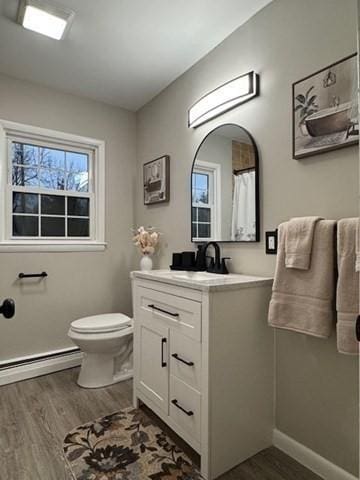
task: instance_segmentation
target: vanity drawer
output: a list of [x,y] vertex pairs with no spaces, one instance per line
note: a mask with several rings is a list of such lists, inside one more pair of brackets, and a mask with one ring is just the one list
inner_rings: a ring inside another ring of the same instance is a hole
[[200,413],[201,407],[201,394],[173,375],[170,375],[170,400],[169,404],[170,408],[169,412],[171,420],[183,431],[193,439],[200,442],[200,433],[201,417]]
[[196,301],[142,287],[137,288],[137,310],[136,314],[140,316],[140,321],[148,321],[159,320],[165,323],[175,331],[180,333],[195,340],[201,341],[201,303]]
[[182,380],[195,389],[199,391],[201,390],[201,344],[175,331],[171,330],[170,337],[170,373]]

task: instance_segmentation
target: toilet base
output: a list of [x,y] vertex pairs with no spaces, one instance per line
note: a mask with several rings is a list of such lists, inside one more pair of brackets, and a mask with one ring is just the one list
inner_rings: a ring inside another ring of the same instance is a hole
[[133,370],[127,369],[114,373],[115,368],[114,359],[114,355],[108,354],[88,353],[84,353],[81,367],[77,383],[81,388],[102,388],[129,379],[133,377]]

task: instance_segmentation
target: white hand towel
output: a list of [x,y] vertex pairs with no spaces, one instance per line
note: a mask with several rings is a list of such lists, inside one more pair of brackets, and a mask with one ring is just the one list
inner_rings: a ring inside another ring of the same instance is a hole
[[356,243],[356,234],[358,226],[358,218],[341,219],[338,223],[337,241],[338,265],[338,277],[336,301],[337,315],[337,348],[340,353],[349,354],[358,354],[359,350],[359,345],[356,339],[355,325],[359,310],[359,273],[355,271]]
[[285,253],[286,251],[285,262],[286,268],[290,268],[304,270],[309,270],[311,262],[311,257],[315,227],[317,223],[322,218],[317,216],[311,216],[309,217],[299,217],[293,218],[288,222],[285,235]]
[[285,268],[285,244],[286,230],[290,222],[283,223],[279,227],[279,243],[275,275],[272,296],[270,303],[268,321],[271,326],[278,328],[286,329],[318,337],[325,338],[329,337],[334,326],[334,321],[335,267],[335,221],[325,220],[319,220],[316,224],[313,241],[311,267],[307,270]]

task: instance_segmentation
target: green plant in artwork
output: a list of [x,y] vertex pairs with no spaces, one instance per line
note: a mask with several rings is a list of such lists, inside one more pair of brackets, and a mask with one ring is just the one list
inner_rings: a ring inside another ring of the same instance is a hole
[[299,127],[305,124],[305,119],[310,115],[318,111],[319,107],[316,102],[317,98],[317,95],[313,93],[314,86],[311,86],[305,94],[298,94],[296,97],[297,104],[294,110],[295,112],[299,111],[300,118],[299,123]]

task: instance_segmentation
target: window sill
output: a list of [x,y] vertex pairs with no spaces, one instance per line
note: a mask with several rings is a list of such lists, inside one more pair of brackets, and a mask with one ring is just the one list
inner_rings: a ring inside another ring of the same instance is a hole
[[56,241],[52,242],[17,241],[12,241],[10,242],[0,242],[0,252],[4,253],[31,252],[35,253],[38,252],[76,252],[103,251],[106,249],[107,243],[103,242],[67,242]]

